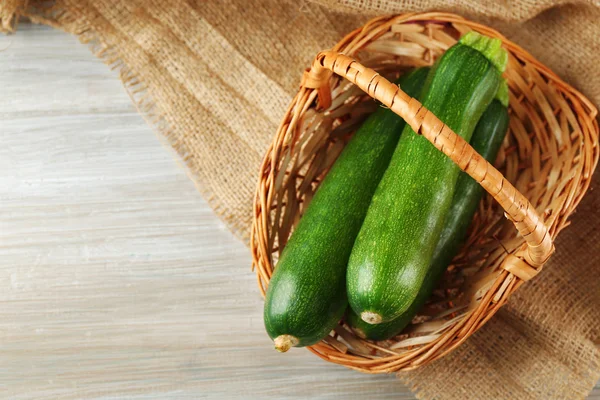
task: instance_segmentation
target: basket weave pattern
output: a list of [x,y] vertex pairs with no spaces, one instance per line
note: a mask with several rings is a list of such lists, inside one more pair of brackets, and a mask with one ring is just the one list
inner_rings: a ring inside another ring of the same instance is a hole
[[[366,372],[377,373],[412,369],[441,357],[459,345],[490,319],[520,285],[537,274],[553,251],[553,240],[568,223],[568,218],[588,188],[598,157],[598,137],[597,110],[588,100],[522,49],[495,31],[452,14],[422,13],[375,19],[346,36],[331,51],[320,53],[304,75],[300,89],[290,105],[262,164],[255,202],[251,247],[260,290],[264,294],[279,254],[322,179],[343,148],[352,133],[376,106],[369,96],[375,98],[405,119],[415,131],[423,135],[484,187],[489,194],[481,203],[462,251],[455,258],[434,296],[404,332],[391,340],[372,342],[360,339],[342,322],[326,340],[308,348],[323,359]],[[509,62],[504,75],[510,88],[510,129],[494,167],[490,165],[466,143],[420,104],[388,81],[407,68],[429,65],[469,29],[501,39],[509,54]]]

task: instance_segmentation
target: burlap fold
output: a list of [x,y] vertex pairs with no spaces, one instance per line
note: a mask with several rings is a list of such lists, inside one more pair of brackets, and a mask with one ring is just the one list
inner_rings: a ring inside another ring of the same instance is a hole
[[[571,4],[558,0],[499,2],[494,1],[382,0],[319,0],[314,3],[268,0],[197,0],[167,2],[158,0],[4,0],[0,6],[0,28],[5,31],[13,30],[19,14],[78,35],[103,60],[119,70],[124,83],[141,113],[162,133],[184,161],[193,180],[226,224],[242,239],[248,239],[252,201],[259,163],[286,107],[298,85],[301,73],[318,51],[330,47],[346,33],[376,14],[434,9],[457,12],[493,26],[527,49],[595,102],[600,104],[600,73],[596,72],[600,61],[600,1],[592,0]],[[596,177],[591,190],[572,219],[573,225],[558,238],[556,254],[540,275],[522,287],[492,321],[449,356],[426,367],[399,375],[422,399],[583,398],[600,376],[600,254],[600,194],[592,189],[599,183]]]

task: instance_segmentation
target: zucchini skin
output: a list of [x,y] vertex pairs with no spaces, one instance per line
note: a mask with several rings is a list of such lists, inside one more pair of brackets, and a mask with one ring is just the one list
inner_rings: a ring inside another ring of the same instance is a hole
[[[357,335],[365,339],[376,340],[387,340],[397,335],[409,324],[431,295],[452,260],[459,250],[484,192],[483,188],[466,173],[461,172],[457,182],[452,204],[433,257],[429,270],[417,296],[406,312],[399,317],[386,323],[376,324],[368,324],[350,309],[346,318],[347,322]],[[493,100],[480,119],[471,140],[472,147],[490,163],[494,162],[507,132],[509,124],[509,116],[507,108],[498,100]]]
[[[460,170],[453,162],[435,148],[427,139],[416,134],[410,127],[406,126],[388,167],[376,190],[350,256],[347,274],[347,287],[349,303],[354,312],[367,322],[374,324],[390,321],[398,317],[408,309],[415,299],[427,273],[449,209]],[[421,103],[464,139],[469,141],[477,122],[494,97],[502,79],[498,70],[482,53],[466,45],[459,43],[447,50],[430,72],[421,96]]]
[[[307,346],[318,342],[328,335],[342,317],[347,306],[346,287],[346,269],[351,250],[377,185],[388,165],[406,122],[389,109],[379,108],[366,120],[346,146],[319,187],[284,249],[278,262],[267,290],[264,311],[265,328],[279,351],[287,351],[290,346]],[[403,90],[414,96],[418,95],[426,79],[429,68],[420,68],[401,77],[399,82]]]

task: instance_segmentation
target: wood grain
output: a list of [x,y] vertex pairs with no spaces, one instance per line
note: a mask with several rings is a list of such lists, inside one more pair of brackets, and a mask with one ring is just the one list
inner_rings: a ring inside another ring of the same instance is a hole
[[[16,36],[0,37],[0,240],[0,339],[0,397],[15,399],[75,399],[318,398],[323,399],[372,398],[414,398],[394,376],[366,376],[322,361],[302,349],[278,355],[265,335],[262,320],[262,304],[251,268],[249,252],[212,213],[171,153],[137,114],[116,76],[73,37],[48,28],[22,24]],[[600,388],[595,389],[589,399],[600,399]]]

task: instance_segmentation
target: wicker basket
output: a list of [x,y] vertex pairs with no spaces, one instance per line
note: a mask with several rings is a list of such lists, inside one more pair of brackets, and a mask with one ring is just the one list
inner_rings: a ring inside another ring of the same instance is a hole
[[[491,318],[519,286],[537,274],[553,251],[553,241],[561,230],[569,224],[568,218],[586,191],[599,157],[597,111],[591,102],[521,48],[494,30],[452,14],[440,13],[422,13],[377,18],[346,36],[331,51],[320,53],[304,75],[300,89],[290,105],[262,164],[255,202],[251,246],[260,289],[263,295],[280,252],[320,182],[355,129],[377,105],[368,96],[375,98],[398,114],[480,183],[488,192],[475,217],[465,246],[453,261],[438,289],[410,326],[392,340],[373,342],[360,339],[342,322],[329,337],[308,349],[323,359],[365,372],[378,373],[413,369],[443,356],[459,345]],[[494,168],[433,115],[387,80],[398,77],[399,72],[411,67],[429,65],[469,29],[501,39],[509,54],[509,62],[505,74],[510,90],[510,129]]]

